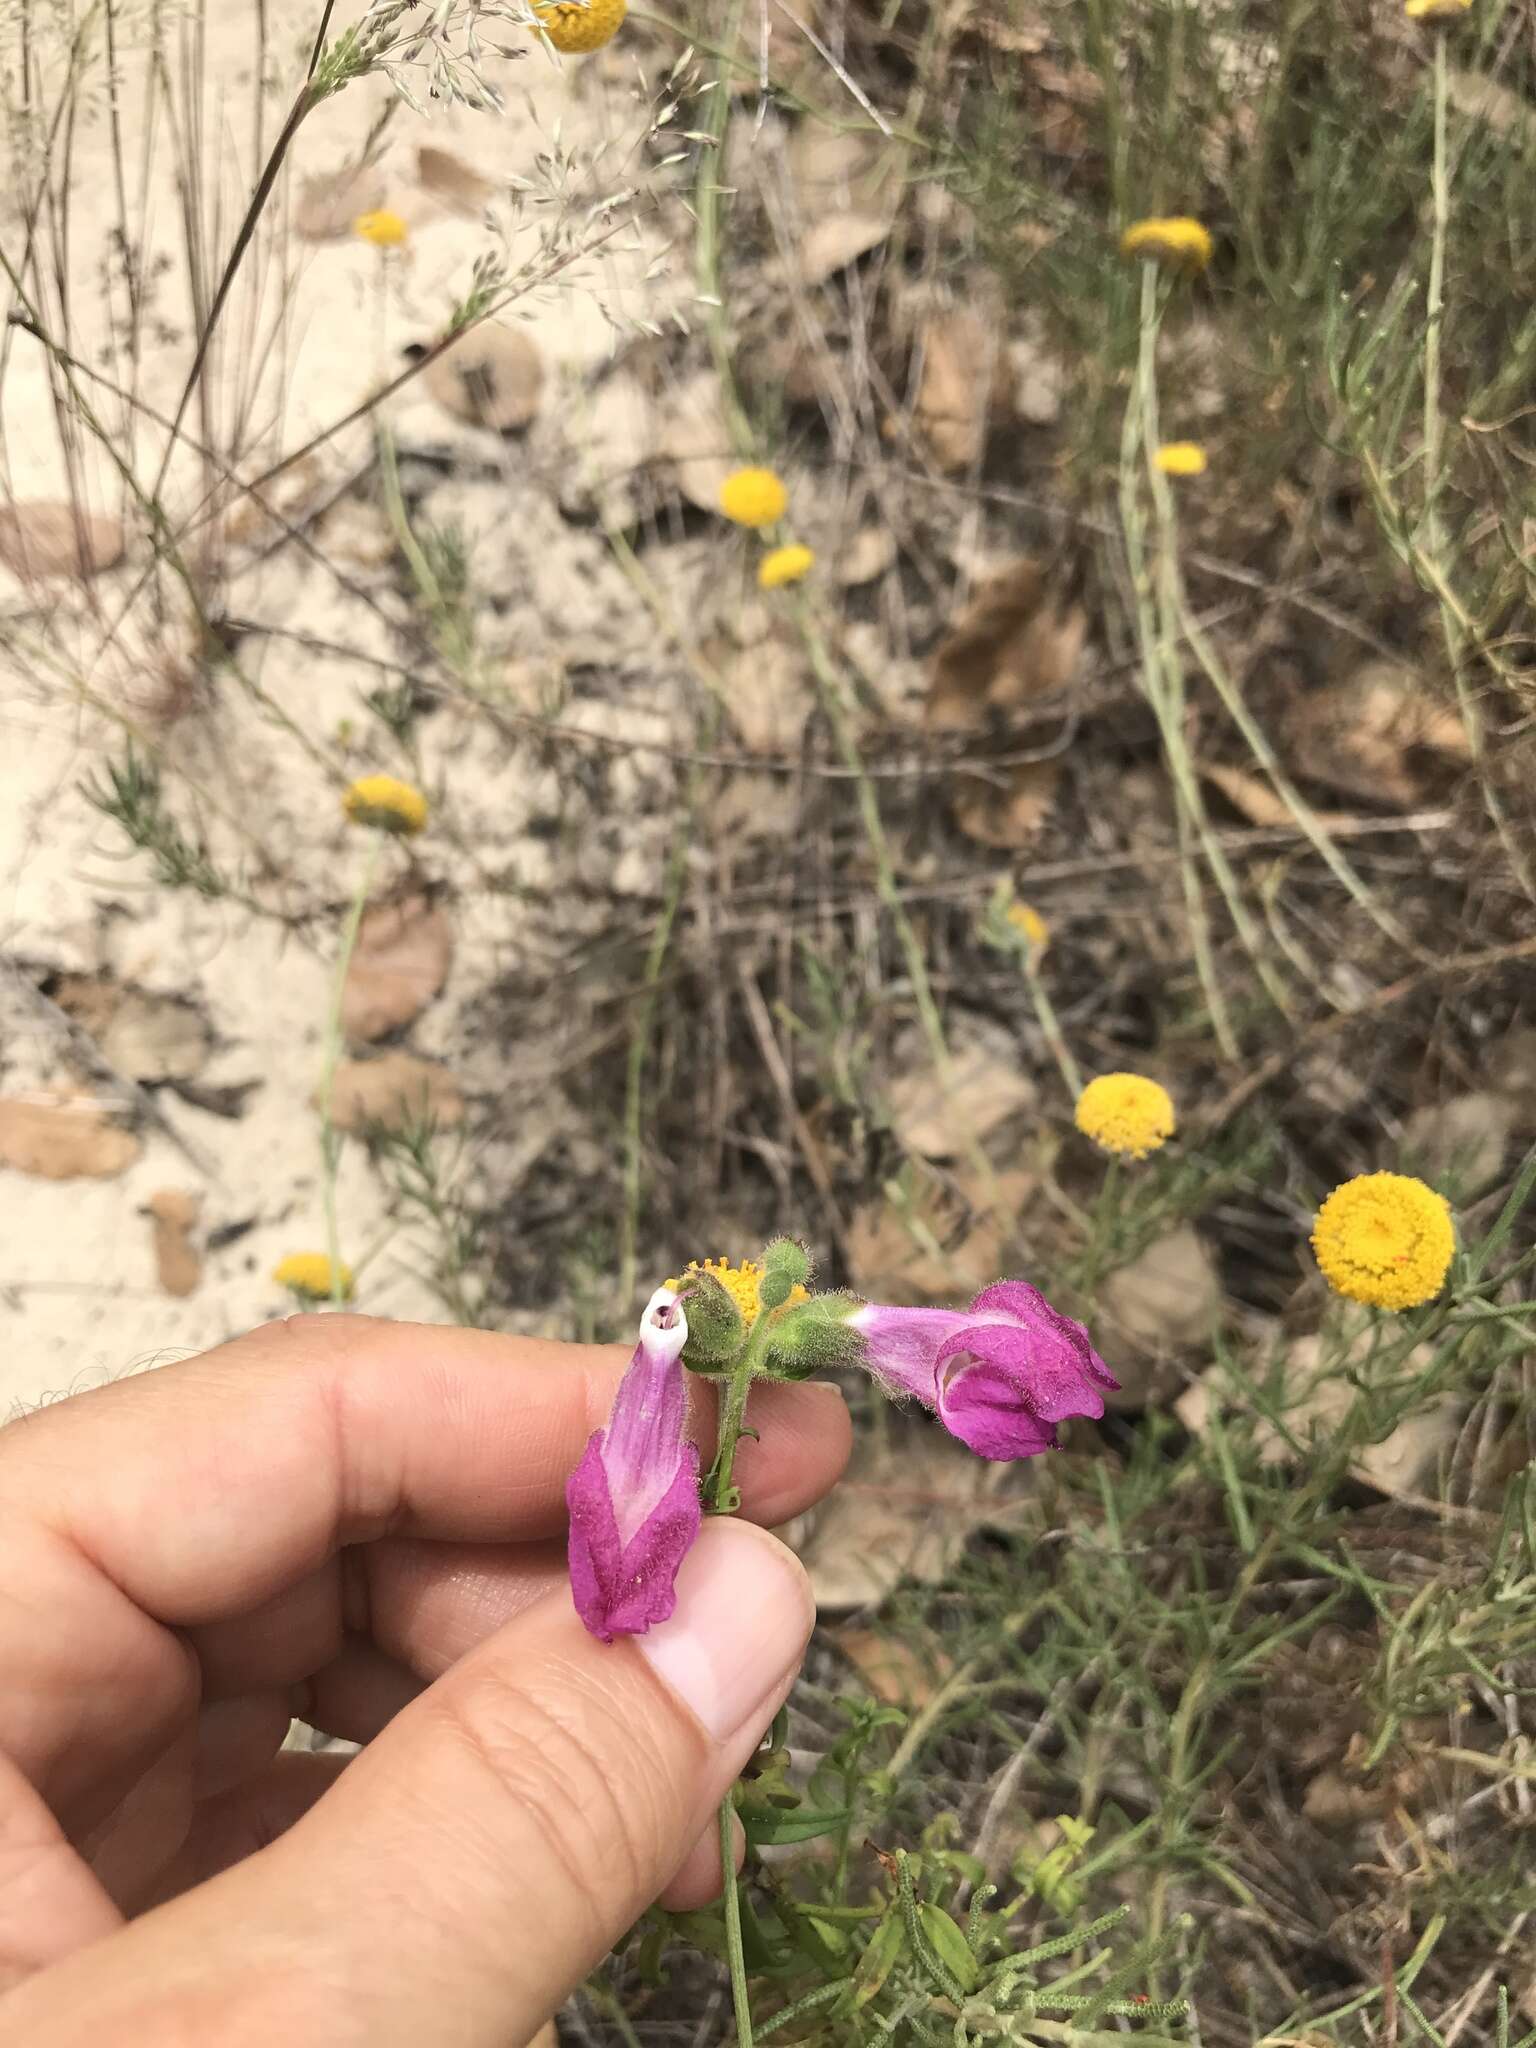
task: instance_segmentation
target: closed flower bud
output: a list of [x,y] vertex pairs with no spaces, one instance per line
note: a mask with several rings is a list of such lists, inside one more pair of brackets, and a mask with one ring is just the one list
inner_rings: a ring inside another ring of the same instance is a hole
[[745,1339],[748,1325],[731,1293],[708,1270],[691,1267],[678,1283],[669,1283],[684,1292],[688,1324],[688,1341],[683,1354],[683,1364],[693,1370],[707,1373],[723,1371],[739,1354]]
[[[787,1275],[791,1286],[808,1284],[813,1270],[813,1263],[809,1254],[799,1242],[786,1236],[770,1241],[764,1251],[761,1262],[766,1274],[782,1273]],[[769,1305],[764,1296],[764,1305]]]

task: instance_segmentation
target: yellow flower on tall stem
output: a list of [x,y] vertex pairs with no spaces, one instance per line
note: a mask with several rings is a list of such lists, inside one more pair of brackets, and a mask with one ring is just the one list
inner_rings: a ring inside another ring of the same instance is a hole
[[785,484],[773,470],[762,467],[745,467],[732,472],[722,484],[719,495],[720,508],[725,517],[736,524],[755,529],[772,525],[784,515],[788,501]]
[[1117,1072],[1097,1077],[1084,1088],[1076,1103],[1075,1126],[1100,1148],[1118,1157],[1141,1160],[1168,1141],[1177,1128],[1173,1100],[1161,1085],[1147,1077],[1127,1072]]
[[815,561],[814,550],[802,544],[787,544],[771,550],[764,556],[759,566],[757,580],[762,589],[771,590],[798,582],[810,571]]
[[1121,253],[1128,257],[1149,259],[1176,268],[1198,271],[1204,269],[1212,257],[1214,245],[1210,233],[1199,221],[1187,216],[1151,217],[1133,223],[1123,231],[1120,242]]
[[1348,1299],[1398,1311],[1430,1302],[1442,1289],[1454,1255],[1455,1235],[1451,1209],[1445,1198],[1417,1178],[1384,1171],[1357,1176],[1333,1190],[1318,1211],[1311,1240],[1320,1270],[1332,1290]]
[[342,804],[348,820],[405,836],[414,836],[425,827],[431,810],[427,798],[413,786],[391,776],[381,774],[358,778],[343,793]]
[[354,1274],[344,1261],[333,1262],[328,1254],[317,1252],[299,1252],[286,1255],[272,1271],[272,1279],[302,1298],[313,1301],[350,1299],[354,1289]]
[[1203,474],[1207,467],[1206,451],[1201,444],[1191,441],[1176,441],[1163,444],[1157,449],[1154,460],[1157,468],[1162,474],[1177,477],[1191,477]]
[[588,54],[604,46],[616,35],[626,16],[628,0],[587,0],[587,4],[577,4],[577,0],[532,0],[537,26],[555,49],[564,54]]
[[361,239],[380,249],[396,248],[405,244],[409,234],[407,223],[399,214],[389,209],[376,209],[357,216],[353,223],[353,230]]

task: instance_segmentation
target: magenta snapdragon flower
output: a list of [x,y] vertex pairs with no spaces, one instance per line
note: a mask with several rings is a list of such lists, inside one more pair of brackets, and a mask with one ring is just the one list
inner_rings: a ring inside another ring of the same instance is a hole
[[984,1459],[1019,1460],[1058,1446],[1056,1424],[1071,1416],[1099,1417],[1104,1413],[1103,1391],[1119,1387],[1093,1346],[1084,1327],[1053,1308],[1036,1288],[1023,1282],[1002,1281],[983,1290],[966,1311],[863,1305],[847,1319],[862,1340],[865,1365],[890,1394],[913,1396],[936,1413],[947,1430]]
[[569,1562],[574,1603],[586,1629],[602,1640],[642,1632],[673,1614],[677,1573],[701,1526],[697,1449],[686,1437],[687,1397],[681,1355],[689,1333],[677,1292],[663,1287],[654,1293],[642,1317],[638,1344],[617,1391],[607,1424],[592,1435],[566,1489],[569,1518]]

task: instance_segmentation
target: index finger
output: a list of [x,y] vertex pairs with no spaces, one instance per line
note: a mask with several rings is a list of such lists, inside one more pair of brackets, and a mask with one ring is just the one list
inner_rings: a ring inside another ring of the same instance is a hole
[[[478,1331],[323,1314],[270,1324],[210,1353],[72,1399],[0,1429],[0,1501],[66,1539],[144,1611],[169,1626],[188,1627],[243,1613],[317,1567],[339,1547],[393,1534],[462,1540],[518,1540],[551,1535],[564,1525],[564,1484],[592,1430],[603,1422],[629,1354],[623,1348],[578,1346]],[[754,1519],[779,1520],[809,1504],[834,1481],[847,1455],[848,1421],[836,1389],[808,1385],[775,1402],[776,1427],[742,1471],[744,1506]],[[693,1427],[707,1441],[715,1426],[713,1389],[692,1381]]]

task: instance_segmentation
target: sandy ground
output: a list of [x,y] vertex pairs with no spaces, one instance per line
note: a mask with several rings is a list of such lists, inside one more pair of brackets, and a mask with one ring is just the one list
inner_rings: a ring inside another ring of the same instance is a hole
[[[381,732],[359,709],[359,666],[277,639],[247,638],[240,657],[269,704],[222,685],[217,702],[163,734],[182,815],[189,790],[215,858],[245,872],[262,849],[302,907],[329,911],[296,932],[230,904],[167,891],[79,791],[129,719],[152,723],[155,671],[177,628],[118,623],[147,552],[132,531],[126,564],[93,584],[90,601],[0,575],[0,702],[8,802],[0,809],[0,1095],[19,1100],[80,1080],[57,1016],[32,993],[40,973],[93,973],[192,999],[215,1034],[198,1085],[254,1084],[233,1120],[155,1091],[161,1124],[142,1120],[128,1091],[98,1074],[90,1090],[139,1129],[141,1156],[115,1178],[53,1180],[2,1168],[0,1412],[223,1340],[289,1306],[269,1274],[283,1252],[323,1246],[313,1108],[336,922],[365,850],[340,821],[335,770],[379,766]],[[648,119],[633,59],[616,50],[563,70],[543,55],[489,67],[508,90],[504,116],[398,111],[382,161],[385,201],[411,224],[409,247],[386,258],[356,239],[264,241],[229,313],[218,402],[242,391],[256,423],[247,469],[301,443],[400,367],[404,345],[429,339],[498,237],[486,220],[461,217],[421,187],[418,146],[453,149],[495,185],[547,179],[538,158],[553,149],[586,164],[609,144],[595,188],[617,191]],[[532,435],[516,444],[453,418],[418,387],[390,407],[404,463],[419,448],[450,459],[429,506],[476,537],[476,575],[498,600],[486,635],[500,675],[531,694],[578,660],[611,674],[648,636],[647,614],[598,535],[562,529],[555,506],[580,456],[568,427],[628,318],[687,292],[686,252],[674,259],[660,230],[637,221],[518,310],[546,361],[545,401]],[[549,836],[530,829],[560,800],[549,770],[488,739],[472,710],[448,706],[424,730],[423,781],[446,801],[418,859],[428,880],[453,879],[454,960],[447,989],[410,1030],[411,1050],[450,1059],[474,1103],[505,1092],[505,1064],[469,1023],[483,992],[541,944],[537,894],[554,880]],[[237,571],[228,608],[387,661],[401,602],[381,514],[355,502],[332,513],[320,536],[366,602],[290,549]],[[390,1223],[380,1182],[353,1143],[341,1163],[340,1206],[349,1257],[377,1246],[359,1304],[380,1315],[442,1319],[409,1238]],[[207,118],[224,172],[216,246],[225,246],[252,163],[253,7],[240,0],[209,13]],[[76,140],[70,270],[76,355],[94,364],[112,356],[101,274],[110,230],[108,129],[100,101]],[[14,335],[3,386],[5,497],[58,498],[68,489],[40,346]],[[296,206],[307,178],[346,161],[388,95],[370,79],[326,103],[303,130],[278,204]],[[526,1171],[559,1114],[559,1095],[534,1051],[524,1066],[525,1096],[477,1139],[476,1172],[496,1176]],[[166,1188],[197,1196],[206,1265],[195,1293],[173,1300],[158,1284],[146,1203]],[[148,240],[178,247],[173,139],[164,121],[134,141],[145,153]],[[177,341],[151,351],[140,384],[149,407],[172,408],[189,360],[179,268],[158,286]],[[312,5],[270,4],[274,81],[264,113],[269,137],[287,97]],[[306,519],[367,455],[366,428],[332,442],[288,501]],[[641,844],[590,850],[617,892],[650,890],[660,861]],[[621,707],[566,701],[565,717],[646,734],[662,720],[641,689]],[[121,504],[104,461],[87,453],[82,473],[102,511]],[[529,204],[509,243],[514,262],[537,249],[541,208]],[[609,797],[645,808],[644,776],[615,763]],[[175,464],[166,502],[186,508],[199,487],[195,464]],[[132,458],[141,477],[155,469],[156,432],[140,418]],[[142,88],[142,59],[124,65],[124,108]],[[512,871],[517,890],[487,885]]]

